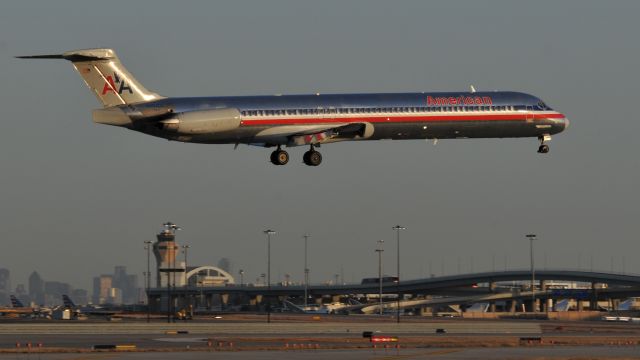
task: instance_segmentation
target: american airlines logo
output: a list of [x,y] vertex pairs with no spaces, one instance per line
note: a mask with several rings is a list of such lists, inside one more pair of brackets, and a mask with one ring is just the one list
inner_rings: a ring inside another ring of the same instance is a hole
[[427,105],[432,106],[459,105],[492,105],[492,101],[491,97],[487,96],[461,96],[455,97],[437,97],[427,96]]
[[104,95],[110,91],[116,92],[121,95],[125,90],[132,94],[133,94],[131,87],[127,85],[126,81],[120,79],[117,73],[114,73],[113,76],[109,75],[106,77],[106,81],[103,88],[102,95]]

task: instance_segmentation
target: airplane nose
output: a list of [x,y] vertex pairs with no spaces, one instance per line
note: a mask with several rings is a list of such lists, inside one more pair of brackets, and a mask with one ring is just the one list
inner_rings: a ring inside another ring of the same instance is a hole
[[569,119],[565,117],[564,119],[563,117],[564,130],[568,129],[570,125],[570,123]]

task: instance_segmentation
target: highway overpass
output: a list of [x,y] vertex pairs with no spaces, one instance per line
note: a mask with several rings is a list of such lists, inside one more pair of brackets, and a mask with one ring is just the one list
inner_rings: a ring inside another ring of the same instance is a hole
[[[515,281],[531,281],[531,273],[527,270],[511,270],[454,275],[401,281],[399,286],[395,283],[383,283],[383,294],[394,294],[398,293],[418,295],[452,295],[478,294],[490,292],[490,288],[474,288],[475,284]],[[640,275],[572,270],[537,270],[535,274],[536,281],[547,281],[551,280],[606,284],[610,287],[614,286],[629,287],[640,287]],[[207,294],[223,294],[238,293],[250,296],[288,296],[292,297],[303,296],[305,286],[293,285],[284,286],[271,284],[270,290],[267,286],[244,286],[234,285],[215,287],[178,287],[172,291],[194,295]],[[314,296],[335,295],[374,294],[379,293],[379,284],[375,283],[364,284],[326,285],[310,284],[308,288],[309,294]],[[166,287],[150,289],[150,296],[165,295],[167,291]]]

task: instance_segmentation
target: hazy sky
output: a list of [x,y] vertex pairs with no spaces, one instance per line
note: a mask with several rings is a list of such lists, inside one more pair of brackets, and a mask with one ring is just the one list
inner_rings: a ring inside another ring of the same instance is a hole
[[[610,269],[612,257],[617,271],[640,272],[637,186],[640,180],[638,100],[640,52],[640,1],[235,1],[221,2],[101,1],[18,1],[4,1],[0,7],[0,103],[2,111],[0,138],[0,215],[3,233],[0,266],[11,269],[13,284],[24,283],[32,270],[38,270],[45,279],[65,281],[89,289],[93,275],[113,272],[113,265],[124,265],[141,277],[146,265],[143,241],[154,237],[168,219],[184,227],[178,239],[191,245],[190,264],[215,264],[220,257],[230,257],[235,271],[243,267],[250,282],[266,270],[266,241],[262,231],[268,227],[279,231],[272,241],[272,279],[290,272],[294,281],[303,278],[303,233],[310,232],[311,281],[320,282],[343,270],[347,282],[377,274],[376,240],[386,239],[385,264],[391,275],[395,272],[395,235],[391,227],[398,222],[408,228],[402,235],[403,278],[458,272],[489,270],[495,257],[496,268],[528,266],[527,232],[539,234],[536,259],[540,266],[584,268]],[[537,154],[537,139],[442,140],[436,145],[422,141],[347,142],[322,146],[323,164],[315,169],[301,164],[304,148],[293,148],[288,166],[272,166],[267,159],[271,150],[246,146],[182,144],[91,122],[91,110],[100,106],[69,63],[62,61],[29,61],[14,59],[14,55],[50,53],[89,47],[115,48],[126,67],[149,89],[167,96],[237,95],[352,92],[466,91],[471,83],[479,90],[514,90],[532,93],[569,117],[572,127],[553,138],[549,155]]]

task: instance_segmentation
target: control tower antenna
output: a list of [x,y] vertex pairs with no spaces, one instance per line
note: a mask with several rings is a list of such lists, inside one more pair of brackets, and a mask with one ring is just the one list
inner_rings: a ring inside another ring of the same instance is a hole
[[168,231],[175,235],[176,231],[182,230],[182,228],[175,224],[171,222],[167,222],[163,224],[163,225],[166,231]]

